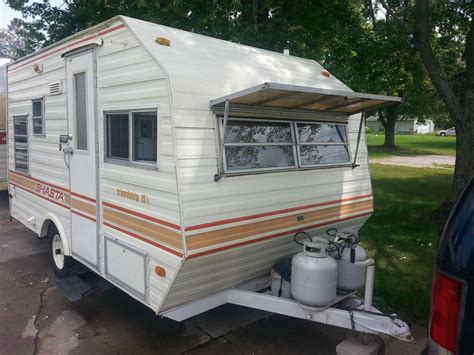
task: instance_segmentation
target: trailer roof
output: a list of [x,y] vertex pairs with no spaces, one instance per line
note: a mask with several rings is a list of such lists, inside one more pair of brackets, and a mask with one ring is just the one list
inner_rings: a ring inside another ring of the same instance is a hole
[[211,100],[211,108],[220,108],[228,101],[233,104],[239,104],[272,108],[299,109],[344,113],[349,115],[401,102],[401,98],[390,96],[376,95],[356,92],[317,88],[313,87],[292,85],[277,83],[267,82]]

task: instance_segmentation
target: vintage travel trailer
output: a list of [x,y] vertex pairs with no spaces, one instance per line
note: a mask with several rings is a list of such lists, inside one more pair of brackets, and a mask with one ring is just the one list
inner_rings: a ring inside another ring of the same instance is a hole
[[[8,113],[9,185],[11,216],[51,243],[52,264],[59,277],[72,275],[79,265],[85,265],[160,315],[180,320],[227,302],[263,309],[371,333],[384,332],[405,339],[410,339],[409,328],[402,321],[379,316],[371,304],[373,272],[367,272],[366,300],[357,305],[366,309],[349,311],[327,305],[323,310],[305,308],[291,296],[285,298],[258,291],[269,287],[271,269],[276,263],[292,256],[302,248],[293,239],[296,232],[304,232],[318,240],[331,228],[358,230],[373,212],[373,197],[361,114],[366,110],[399,102],[399,98],[356,93],[314,61],[237,44],[126,17],[119,16],[51,45],[8,66]],[[305,245],[307,254],[323,252],[308,241]],[[347,296],[337,295],[330,304],[335,304]],[[374,267],[367,258],[367,271]]]
[[8,190],[7,177],[8,170],[7,161],[7,144],[6,123],[7,119],[6,104],[7,100],[6,93],[6,66],[0,66],[0,191]]

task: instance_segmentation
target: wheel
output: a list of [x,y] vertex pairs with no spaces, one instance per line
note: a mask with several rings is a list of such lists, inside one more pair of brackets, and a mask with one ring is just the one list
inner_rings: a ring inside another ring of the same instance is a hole
[[444,132],[440,133],[441,138],[442,137],[445,137],[447,135],[445,134],[447,133]]
[[51,226],[49,235],[50,245],[50,258],[54,273],[55,273],[58,278],[63,278],[74,275],[82,271],[84,268],[82,265],[71,257],[64,254],[64,248],[62,240],[55,226]]

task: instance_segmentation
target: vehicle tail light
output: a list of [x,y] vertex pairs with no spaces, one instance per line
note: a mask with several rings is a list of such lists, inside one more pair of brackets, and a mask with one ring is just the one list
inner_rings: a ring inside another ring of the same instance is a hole
[[449,351],[455,353],[457,345],[459,322],[461,314],[461,306],[463,290],[463,283],[438,272],[435,272],[433,283],[430,318],[430,336],[437,344]]

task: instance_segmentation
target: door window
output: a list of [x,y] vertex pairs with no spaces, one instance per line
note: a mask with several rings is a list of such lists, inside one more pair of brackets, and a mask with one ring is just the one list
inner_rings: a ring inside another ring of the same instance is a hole
[[76,148],[79,150],[87,150],[87,119],[86,84],[86,72],[75,73],[74,76],[75,113],[76,125]]

